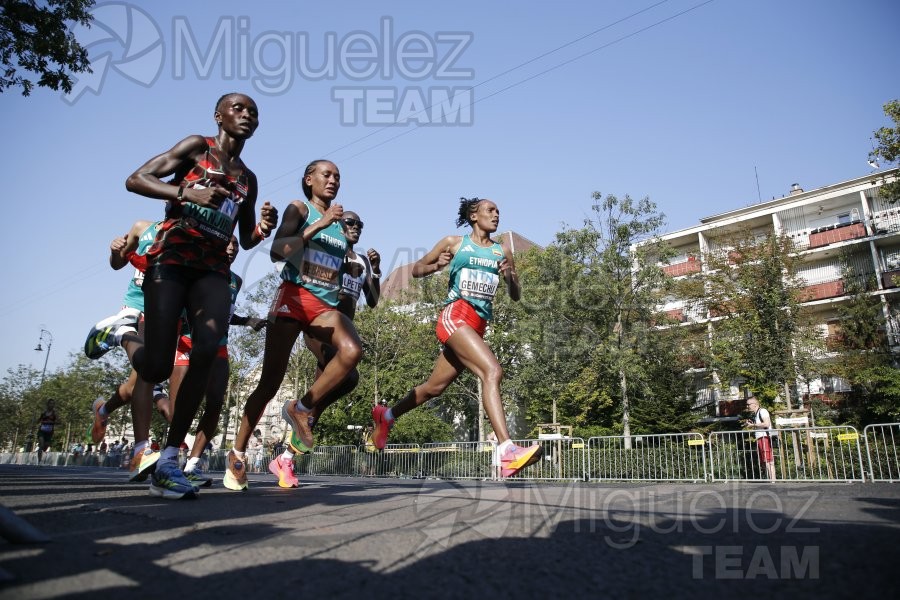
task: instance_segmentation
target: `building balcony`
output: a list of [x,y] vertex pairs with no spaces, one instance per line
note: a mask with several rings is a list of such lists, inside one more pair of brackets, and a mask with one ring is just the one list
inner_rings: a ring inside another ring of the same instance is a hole
[[682,323],[686,321],[687,319],[683,309],[679,308],[665,311],[666,315],[671,319],[677,322]]
[[689,257],[685,262],[664,266],[662,271],[667,275],[673,277],[687,275],[700,272],[701,268],[701,261],[699,261],[694,257]]
[[802,295],[802,302],[808,302],[841,296],[844,294],[844,285],[843,280],[839,280],[811,285],[804,288]]
[[719,400],[719,417],[739,416],[747,410],[747,405],[746,400],[741,399],[739,400]]
[[853,239],[864,238],[867,234],[864,225],[860,222],[855,222],[842,225],[834,225],[812,231],[809,236],[809,249],[820,247],[839,242]]
[[893,208],[880,211],[873,214],[872,224],[875,235],[881,235],[889,233],[897,233],[900,229],[900,208]]
[[882,275],[882,284],[884,289],[888,289],[898,287],[900,287],[900,269],[894,269],[889,271],[885,271]]

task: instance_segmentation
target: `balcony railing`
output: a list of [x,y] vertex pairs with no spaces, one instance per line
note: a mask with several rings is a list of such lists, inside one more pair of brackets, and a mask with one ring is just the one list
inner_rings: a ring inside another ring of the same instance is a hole
[[852,239],[865,238],[867,234],[864,225],[860,222],[852,222],[846,224],[829,226],[811,231],[809,237],[809,247],[810,249],[824,246]]
[[885,289],[900,287],[900,269],[892,269],[894,270],[887,271],[882,274],[882,284]]
[[838,280],[811,285],[806,287],[801,298],[802,302],[808,302],[840,296],[844,294],[844,281]]
[[701,262],[692,256],[684,262],[668,265],[663,267],[663,272],[667,275],[673,277],[687,275],[700,272],[701,268]]

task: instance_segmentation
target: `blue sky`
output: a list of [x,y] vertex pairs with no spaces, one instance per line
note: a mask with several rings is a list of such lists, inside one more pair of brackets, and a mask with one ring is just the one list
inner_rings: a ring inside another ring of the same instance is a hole
[[[668,217],[668,231],[692,226],[702,217],[784,195],[795,181],[807,190],[864,175],[873,130],[887,123],[881,105],[899,96],[900,36],[896,35],[900,6],[892,0],[667,0],[613,0],[589,2],[357,2],[326,3],[265,2],[109,3],[96,15],[101,24],[84,37],[98,65],[92,87],[76,98],[37,89],[28,99],[11,90],[0,95],[5,125],[4,177],[7,215],[0,224],[2,294],[0,298],[0,369],[23,363],[40,369],[47,354],[34,351],[42,326],[54,335],[48,373],[67,363],[69,353],[79,351],[90,325],[118,309],[130,273],[108,268],[108,243],[138,219],[160,218],[163,203],[127,193],[123,182],[139,165],[189,134],[214,134],[214,100],[229,90],[249,93],[259,104],[261,125],[242,156],[261,181],[260,201],[269,200],[281,210],[298,196],[301,171],[310,160],[327,157],[339,165],[343,178],[339,201],[360,214],[366,225],[359,246],[379,249],[388,270],[416,258],[453,228],[458,196],[490,197],[501,207],[503,230],[513,229],[543,245],[565,224],[577,227],[590,212],[591,192],[651,198]],[[250,286],[272,269],[265,250],[241,253],[235,266]],[[460,90],[453,114],[402,112],[442,99],[452,90]],[[405,123],[393,127],[382,124],[398,117]]]

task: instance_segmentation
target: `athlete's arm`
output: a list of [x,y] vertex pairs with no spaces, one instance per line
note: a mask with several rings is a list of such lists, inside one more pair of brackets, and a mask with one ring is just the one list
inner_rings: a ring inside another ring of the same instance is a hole
[[161,179],[177,173],[185,174],[208,148],[207,140],[201,135],[191,135],[179,142],[169,150],[152,158],[126,179],[126,190],[148,197],[175,202],[184,201],[190,202],[203,206],[218,207],[222,200],[231,194],[228,190],[215,183],[203,188],[182,188],[165,182]]
[[255,317],[243,316],[235,314],[231,317],[229,325],[247,326],[258,332],[267,324],[267,320]]
[[412,272],[412,276],[418,278],[435,273],[439,271],[449,264],[453,256],[459,249],[462,240],[462,236],[451,235],[444,238],[435,245],[434,248],[413,265]]
[[380,278],[381,274],[380,267],[380,254],[374,249],[369,249],[363,259],[366,264],[366,277],[363,283],[363,290],[367,304],[370,308],[374,308],[377,304],[380,298]]
[[296,256],[301,256],[305,245],[303,236],[298,235],[299,226],[308,219],[308,210],[306,205],[301,202],[293,201],[286,208],[280,224],[277,229],[270,251],[270,258],[272,262],[289,261]]
[[505,241],[501,241],[501,246],[504,252],[505,258],[500,262],[499,267],[500,273],[506,282],[508,294],[513,301],[519,301],[521,296],[521,288],[515,265],[513,255],[509,247]]
[[278,210],[267,201],[261,206],[259,224],[257,225],[255,213],[255,205],[258,195],[258,181],[255,173],[244,167],[248,174],[248,192],[245,201],[241,204],[238,219],[238,230],[241,247],[245,249],[250,249],[263,242],[278,225]]
[[290,262],[299,268],[299,263],[302,259],[303,252],[306,246],[315,235],[340,219],[343,213],[343,207],[339,204],[331,204],[320,219],[306,227],[301,234],[299,230],[301,224],[306,223],[309,217],[308,207],[305,203],[298,201],[293,201],[288,206],[281,224],[277,230],[270,254],[270,258],[274,262],[284,260]]
[[113,269],[118,270],[122,268],[128,264],[130,255],[137,250],[140,237],[146,229],[152,225],[151,221],[139,220],[134,223],[132,227],[126,235],[114,240],[110,247],[110,264]]

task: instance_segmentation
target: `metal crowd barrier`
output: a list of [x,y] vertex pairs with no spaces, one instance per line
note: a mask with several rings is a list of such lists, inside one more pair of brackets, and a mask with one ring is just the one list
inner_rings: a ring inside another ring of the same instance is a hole
[[588,440],[586,480],[591,481],[609,480],[632,481],[705,481],[707,475],[704,437],[698,433],[680,434],[629,435],[631,444],[629,449],[626,436],[607,436],[593,437]]
[[523,440],[513,440],[515,444],[525,447],[530,446],[536,442],[540,444],[543,452],[541,458],[535,463],[522,470],[509,479],[553,481],[558,480],[583,480],[585,475],[584,441],[580,438],[562,438],[560,439]]
[[[779,433],[772,443],[776,480],[803,481],[865,481],[858,431],[850,426],[812,427],[770,430],[764,433]],[[768,480],[769,476],[761,460],[755,432],[749,431],[717,432],[709,434],[710,477],[712,481],[743,481]]]
[[428,478],[457,480],[470,479],[489,479],[494,477],[494,468],[492,464],[493,453],[495,446],[492,442],[451,442],[426,444],[421,446],[420,463],[422,476]]
[[357,475],[367,477],[416,478],[423,477],[419,461],[420,446],[416,444],[387,444],[382,452],[378,452],[373,448],[363,447],[363,451],[359,453],[357,463]]
[[[624,436],[591,437],[586,444],[581,438],[538,440],[544,452],[541,459],[514,477],[521,480],[652,481],[752,481],[769,479],[766,469],[761,461],[754,431],[713,432],[706,439],[699,433],[630,436],[630,445]],[[864,461],[858,432],[851,426],[780,429],[773,447],[776,481],[866,481],[900,481],[900,423],[867,425],[863,433],[866,449]],[[487,442],[449,442],[428,444],[389,444],[382,453],[365,446],[317,446],[312,453],[295,456],[297,475],[305,475],[490,480],[499,480],[498,468],[492,465],[494,444]],[[25,453],[0,453],[0,464],[128,468],[128,458],[111,454],[74,455],[65,452]],[[224,472],[226,451],[219,450],[206,457],[209,472]],[[260,473],[267,472],[272,455],[265,453],[260,456]],[[516,440],[517,444],[527,446],[536,440]]]
[[891,482],[900,481],[900,454],[898,454],[898,445],[900,445],[900,423],[888,423],[884,424],[873,424],[865,426],[863,434],[866,446],[867,472],[872,481],[886,481]]
[[333,476],[356,476],[358,472],[358,457],[359,451],[356,446],[348,445],[340,446],[316,446],[312,452],[295,457],[295,463],[298,474]]

